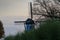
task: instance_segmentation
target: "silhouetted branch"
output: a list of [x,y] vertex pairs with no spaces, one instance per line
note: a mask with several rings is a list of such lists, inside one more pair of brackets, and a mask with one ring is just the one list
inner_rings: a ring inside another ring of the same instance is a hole
[[[59,5],[53,4],[52,1],[48,0],[47,1],[45,0],[37,0],[35,1],[38,2],[33,5],[36,6],[38,7],[35,7],[35,10],[33,6],[33,14],[37,15],[41,15],[46,17],[55,18],[60,18],[60,9]],[[39,7],[37,6],[39,5]],[[55,1],[54,0],[54,2],[55,2]],[[35,5],[35,4],[36,4],[37,5]]]

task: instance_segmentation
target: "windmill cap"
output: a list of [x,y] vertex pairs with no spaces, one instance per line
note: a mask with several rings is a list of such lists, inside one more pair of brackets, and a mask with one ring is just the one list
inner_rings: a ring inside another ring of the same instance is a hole
[[29,17],[26,21],[26,24],[34,24],[34,21],[31,19]]

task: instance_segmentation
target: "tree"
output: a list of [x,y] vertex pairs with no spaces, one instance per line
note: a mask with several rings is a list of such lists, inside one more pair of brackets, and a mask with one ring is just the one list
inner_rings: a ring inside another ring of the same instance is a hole
[[4,34],[4,30],[2,22],[0,20],[0,40],[2,38]]
[[35,0],[33,6],[33,14],[45,16],[44,17],[52,18],[50,19],[60,18],[60,5],[56,3],[58,1],[54,0]]

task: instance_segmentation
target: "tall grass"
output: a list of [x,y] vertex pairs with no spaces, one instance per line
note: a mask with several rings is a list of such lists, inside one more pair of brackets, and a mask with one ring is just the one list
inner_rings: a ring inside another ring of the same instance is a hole
[[60,40],[60,21],[46,21],[43,25],[42,23],[38,29],[35,29],[28,32],[25,31],[24,33],[19,33],[14,36],[9,36],[4,39],[7,40]]

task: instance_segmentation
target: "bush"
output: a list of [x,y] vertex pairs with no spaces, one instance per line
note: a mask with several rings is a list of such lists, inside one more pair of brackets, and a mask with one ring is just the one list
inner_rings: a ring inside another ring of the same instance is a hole
[[14,36],[10,35],[11,36],[7,36],[4,40],[14,40]]
[[39,30],[40,31],[39,34],[40,32],[39,36],[40,34],[40,39],[43,40],[60,40],[60,21],[56,21],[52,20],[53,21],[47,21],[43,26],[42,24]]

